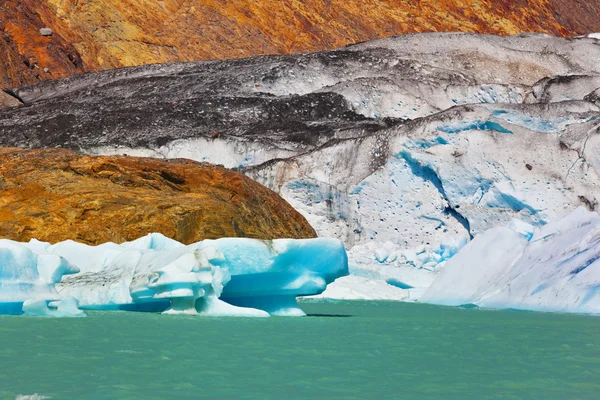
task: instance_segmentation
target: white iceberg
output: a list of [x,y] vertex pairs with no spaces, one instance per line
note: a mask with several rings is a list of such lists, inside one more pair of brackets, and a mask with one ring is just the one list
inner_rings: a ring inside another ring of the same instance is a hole
[[477,237],[448,262],[437,278],[419,301],[447,305],[475,304],[483,307],[565,312],[600,313],[600,214],[579,208],[568,216],[558,221],[536,229],[529,240],[521,233],[508,228],[494,228]]

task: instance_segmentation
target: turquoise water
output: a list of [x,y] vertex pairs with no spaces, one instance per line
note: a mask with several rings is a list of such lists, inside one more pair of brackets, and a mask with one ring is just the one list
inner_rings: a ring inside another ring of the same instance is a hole
[[58,399],[437,399],[600,399],[600,318],[588,316],[450,308],[408,303],[340,302],[336,303],[305,303],[301,306],[312,316],[305,318],[208,318],[120,312],[90,312],[87,318],[60,319],[0,316],[0,333],[3,346],[0,352],[0,399],[13,399],[19,394],[38,394]]

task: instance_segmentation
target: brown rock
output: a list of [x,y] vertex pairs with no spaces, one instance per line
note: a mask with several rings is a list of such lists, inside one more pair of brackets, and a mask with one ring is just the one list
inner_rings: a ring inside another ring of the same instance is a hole
[[[361,41],[405,33],[432,31],[458,31],[499,34],[514,34],[522,32],[541,32],[566,36],[600,31],[600,0],[573,1],[569,0],[334,0],[321,1],[237,0],[226,1],[206,0],[100,0],[92,1],[66,0],[19,0],[0,2],[0,38],[0,54],[7,54],[6,59],[0,59],[0,87],[13,87],[43,79],[63,77],[77,73],[152,63],[232,58],[330,49]],[[41,69],[48,68],[53,74],[37,74],[21,61],[35,55]],[[53,36],[40,36],[39,29],[52,26]]]
[[18,106],[22,104],[18,99],[2,91],[0,91],[0,110],[4,108],[8,108]]
[[269,239],[281,237],[298,238],[316,237],[316,233],[304,218],[277,194],[241,174],[218,166],[181,159],[163,160],[122,156],[110,157],[85,156],[68,150],[60,149],[28,151],[0,147],[0,237],[23,241],[35,238],[45,241],[55,242],[71,239],[90,244],[98,244],[109,241],[118,242],[132,240],[152,232],[158,232],[185,243],[222,237],[246,237]]

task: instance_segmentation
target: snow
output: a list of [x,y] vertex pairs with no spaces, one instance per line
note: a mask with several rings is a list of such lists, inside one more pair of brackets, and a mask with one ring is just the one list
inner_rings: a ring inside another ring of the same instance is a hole
[[342,243],[335,239],[278,239],[270,241],[236,238],[207,240],[187,246],[156,233],[122,244],[107,243],[97,246],[67,241],[53,245],[36,241],[21,243],[0,239],[0,313],[11,313],[35,316],[84,316],[82,309],[161,311],[166,314],[187,314],[211,316],[242,316],[265,317],[271,315],[299,316],[304,314],[296,302],[296,296],[320,294],[337,278],[348,274],[348,259]]
[[448,262],[435,281],[419,300],[423,302],[446,305],[474,304],[483,307],[565,312],[600,313],[600,214],[579,208],[565,218],[535,229],[529,242],[524,235],[509,228],[494,228],[478,236]]

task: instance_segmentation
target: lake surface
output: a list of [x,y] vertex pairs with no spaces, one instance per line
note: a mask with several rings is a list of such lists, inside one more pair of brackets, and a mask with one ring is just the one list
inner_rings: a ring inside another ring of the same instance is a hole
[[600,318],[591,316],[449,308],[419,304],[384,302],[336,302],[332,303],[303,303],[302,307],[312,316],[304,318],[274,317],[265,319],[192,317],[125,312],[88,312],[88,318],[0,317],[0,399],[13,399],[20,394],[29,395],[35,393],[57,399],[434,399],[600,399]]

